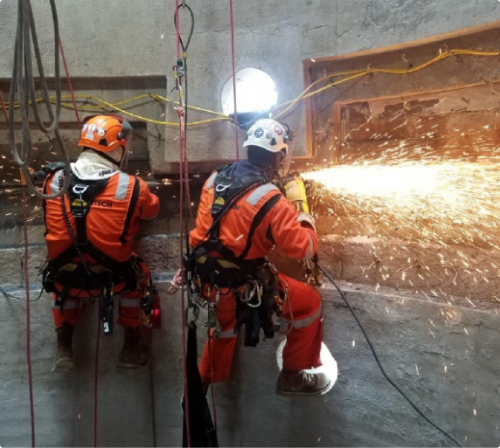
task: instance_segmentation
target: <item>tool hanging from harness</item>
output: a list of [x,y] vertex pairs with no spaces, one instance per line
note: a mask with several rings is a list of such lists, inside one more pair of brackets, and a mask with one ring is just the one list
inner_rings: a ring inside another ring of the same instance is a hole
[[[214,200],[211,210],[213,224],[207,232],[204,240],[197,245],[185,259],[185,270],[187,274],[187,282],[194,297],[202,298],[204,285],[209,285],[209,297],[211,288],[216,288],[218,298],[222,287],[232,289],[237,302],[237,321],[234,331],[236,335],[245,323],[245,346],[256,346],[259,341],[259,334],[262,327],[266,338],[272,338],[276,330],[274,316],[282,315],[282,304],[286,297],[281,297],[277,280],[277,270],[264,258],[249,260],[245,259],[251,247],[251,238],[254,231],[267,213],[277,202],[281,196],[279,192],[269,200],[257,213],[252,222],[246,247],[238,257],[220,239],[220,224],[223,217],[236,203],[239,199],[252,190],[269,182],[271,178],[263,172],[252,174],[238,178],[232,176],[232,164],[218,167],[214,183]],[[215,310],[216,304],[209,304],[209,325],[216,326]],[[216,330],[214,336],[218,336]]]
[[[65,195],[61,196],[61,207],[64,220],[73,244],[61,254],[54,259],[48,260],[41,270],[43,287],[46,291],[57,294],[56,304],[60,305],[63,311],[65,298],[71,296],[71,290],[78,290],[77,297],[83,291],[87,292],[98,291],[97,295],[92,298],[102,298],[100,314],[105,334],[111,334],[113,329],[113,292],[114,285],[121,283],[125,285],[121,292],[137,289],[137,278],[132,261],[119,262],[110,257],[96,247],[88,240],[86,222],[86,218],[95,199],[107,186],[109,179],[95,180],[89,181],[80,179],[71,172],[70,185],[66,194],[69,199],[71,213],[75,219],[76,227],[76,235],[71,224],[65,202]],[[49,175],[61,170],[60,164],[52,164],[44,169]],[[59,177],[59,184],[63,183],[63,176]]]

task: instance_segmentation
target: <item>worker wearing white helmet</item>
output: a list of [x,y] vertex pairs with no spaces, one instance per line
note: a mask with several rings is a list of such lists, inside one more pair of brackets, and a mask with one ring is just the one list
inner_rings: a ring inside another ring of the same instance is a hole
[[[190,234],[189,276],[191,289],[216,309],[217,325],[212,331],[200,363],[200,374],[206,389],[210,383],[225,381],[229,378],[238,331],[245,324],[245,346],[257,346],[262,331],[267,339],[273,336],[279,320],[290,322],[287,340],[283,353],[283,368],[277,381],[277,392],[281,394],[318,394],[326,392],[331,386],[331,380],[323,373],[311,373],[306,370],[321,365],[320,355],[323,333],[320,295],[314,288],[277,272],[267,261],[266,257],[275,246],[292,258],[305,261],[311,259],[317,252],[317,237],[313,219],[307,213],[307,202],[304,195],[301,214],[293,204],[282,193],[272,182],[276,172],[289,154],[290,132],[287,126],[269,118],[256,122],[246,133],[244,145],[248,151],[248,159],[220,167],[207,179],[202,191],[195,229]],[[176,283],[181,285],[182,279],[177,274],[170,292],[174,292]]]

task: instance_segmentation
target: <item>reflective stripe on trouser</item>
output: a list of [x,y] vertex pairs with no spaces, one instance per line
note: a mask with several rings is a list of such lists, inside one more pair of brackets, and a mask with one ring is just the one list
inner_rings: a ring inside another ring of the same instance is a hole
[[141,293],[139,289],[130,293],[119,296],[119,316],[117,320],[117,324],[121,326],[127,327],[131,327],[135,328],[141,326]]
[[[288,284],[288,302],[285,306],[284,317],[291,322],[293,314],[294,327],[288,335],[283,354],[284,360],[284,368],[292,370],[306,369],[321,366],[320,355],[323,331],[321,312],[321,298],[318,292],[313,288],[279,273],[280,279]],[[232,293],[225,295],[223,290],[217,309],[217,315],[222,333],[226,337],[217,339],[209,339],[202,356],[200,364],[200,375],[204,383],[225,381],[229,378],[237,339],[236,334],[231,336],[236,320],[236,303]]]
[[68,323],[74,326],[80,318],[83,310],[83,302],[81,298],[67,298],[64,302],[64,306],[61,312],[61,307],[56,301],[57,297],[54,293],[53,297],[52,308],[52,312],[54,321],[56,328],[62,326],[64,322]]
[[[138,289],[125,294],[121,294],[116,296],[115,304],[118,308],[118,315],[117,324],[126,327],[136,327],[140,326],[142,321],[141,298],[141,291]],[[56,300],[56,296],[54,294],[52,312],[56,328],[60,327],[65,322],[75,326],[82,315],[83,305],[88,299],[86,298],[66,298],[63,310],[61,314],[61,308],[55,304]],[[151,274],[145,263],[140,263],[141,270],[145,273],[147,278],[151,279]]]

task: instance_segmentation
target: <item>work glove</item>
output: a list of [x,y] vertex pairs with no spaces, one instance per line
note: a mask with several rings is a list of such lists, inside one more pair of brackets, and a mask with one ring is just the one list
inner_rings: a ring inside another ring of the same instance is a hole
[[170,286],[167,291],[170,294],[175,294],[179,289],[183,287],[184,283],[184,279],[183,278],[181,269],[179,269],[174,276],[171,282],[170,281]]
[[309,213],[309,209],[307,201],[307,197],[304,182],[302,178],[299,173],[293,173],[288,176],[283,180],[287,200],[300,212]]

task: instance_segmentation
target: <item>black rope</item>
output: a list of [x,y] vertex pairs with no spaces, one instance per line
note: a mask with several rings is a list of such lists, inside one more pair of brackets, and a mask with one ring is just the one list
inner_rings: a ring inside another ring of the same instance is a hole
[[157,446],[157,440],[156,417],[156,405],[155,400],[154,377],[154,371],[152,351],[152,344],[149,348],[150,350],[150,383],[151,399],[152,421],[153,442],[153,446],[156,448]]
[[457,446],[462,447],[463,445],[456,439],[446,431],[440,427],[427,417],[414,403],[400,387],[389,377],[381,363],[373,345],[363,326],[345,295],[325,269],[318,264],[318,267],[339,293],[349,309],[357,323],[365,338],[380,370],[386,379],[403,397],[420,416],[436,429],[444,435],[450,440],[454,442]]
[[[54,30],[54,65],[56,101],[56,107],[55,114],[52,109],[39,46],[34,17],[31,6],[31,0],[18,0],[18,18],[15,45],[14,60],[9,98],[9,144],[11,153],[15,161],[21,170],[29,190],[41,199],[54,199],[64,194],[69,185],[69,178],[65,182],[63,188],[57,193],[50,196],[41,193],[36,187],[31,179],[28,168],[32,161],[33,155],[32,142],[30,134],[30,98],[36,123],[39,129],[46,134],[54,132],[61,150],[66,170],[70,170],[70,163],[68,154],[58,128],[61,109],[61,81],[59,60],[60,56],[59,45],[60,41],[58,17],[55,0],[50,0]],[[45,107],[51,123],[46,126],[42,120],[38,108],[33,70],[32,51],[32,43],[34,49]],[[22,127],[22,138],[19,150],[16,143],[16,122],[14,114],[16,95],[17,94]]]
[[[195,20],[194,14],[191,8],[184,2],[183,4],[179,4],[178,9],[185,8],[189,11],[191,18],[191,25],[189,34],[188,39],[186,44],[185,46],[182,39],[179,35],[179,40],[184,53],[187,53],[191,40],[192,37],[194,32]],[[174,14],[174,24],[176,28],[177,26],[177,10]]]
[[[0,293],[6,297],[9,298],[17,300],[21,300],[25,302],[26,301],[26,297],[18,297],[13,295],[6,292],[0,284]],[[44,290],[43,286],[37,298],[35,299],[31,299],[30,302],[35,302],[39,300],[43,294]]]
[[[6,297],[12,299],[26,301],[26,297],[18,297],[5,291],[1,284],[0,287],[0,293]],[[44,290],[43,285],[37,298],[35,299],[31,299],[30,302],[34,302],[39,300],[43,294]],[[22,276],[23,268],[23,258],[21,258],[20,263],[21,274]],[[21,292],[24,289],[20,289]]]

